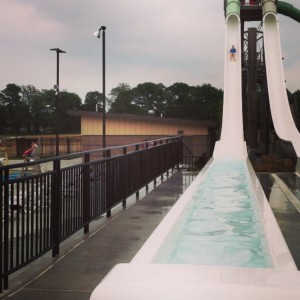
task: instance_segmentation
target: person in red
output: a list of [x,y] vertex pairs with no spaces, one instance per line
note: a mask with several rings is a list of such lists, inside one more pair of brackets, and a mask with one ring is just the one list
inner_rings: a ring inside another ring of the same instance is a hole
[[35,140],[33,140],[31,144],[31,147],[24,152],[22,156],[23,156],[25,160],[30,160],[30,158],[34,158],[35,154],[37,151],[38,145],[37,145]]
[[249,3],[251,5],[255,5],[256,4],[256,0],[250,0]]

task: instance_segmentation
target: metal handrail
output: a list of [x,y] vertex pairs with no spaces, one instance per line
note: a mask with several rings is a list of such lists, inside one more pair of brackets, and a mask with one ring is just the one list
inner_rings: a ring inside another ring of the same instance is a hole
[[[0,237],[2,244],[0,248],[0,268],[1,272],[0,291],[8,288],[8,276],[52,249],[52,256],[59,254],[60,243],[83,227],[85,233],[89,231],[89,223],[105,213],[110,217],[112,208],[121,203],[126,204],[126,199],[172,168],[180,168],[184,158],[184,145],[178,136],[122,146],[99,149],[44,159],[38,161],[2,166],[0,170],[0,209],[2,220],[0,224]],[[33,172],[29,171],[23,176],[13,176],[13,171],[23,168],[28,168],[52,161],[52,169],[41,172]],[[61,167],[62,160],[82,157],[81,162],[67,167]],[[196,158],[186,151],[192,158],[186,161],[193,163]]]

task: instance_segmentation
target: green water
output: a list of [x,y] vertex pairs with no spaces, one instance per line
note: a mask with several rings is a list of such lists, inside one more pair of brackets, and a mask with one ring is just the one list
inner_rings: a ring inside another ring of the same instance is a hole
[[153,261],[158,263],[215,265],[265,268],[272,268],[273,264],[258,211],[255,199],[250,186],[247,168],[244,161],[217,161],[212,164],[197,189],[192,199],[161,248]]

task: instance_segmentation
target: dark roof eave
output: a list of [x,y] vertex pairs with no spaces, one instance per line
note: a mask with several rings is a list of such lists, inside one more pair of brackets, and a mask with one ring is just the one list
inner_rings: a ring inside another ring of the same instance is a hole
[[[134,120],[138,121],[140,120],[150,122],[171,123],[175,123],[179,125],[192,125],[210,127],[216,128],[216,122],[212,120],[192,120],[175,118],[163,117],[143,115],[123,114],[111,113],[107,113],[105,118],[113,120],[115,119],[122,120]],[[68,115],[72,116],[89,117],[97,117],[102,118],[102,112],[85,111],[75,110],[68,110]]]

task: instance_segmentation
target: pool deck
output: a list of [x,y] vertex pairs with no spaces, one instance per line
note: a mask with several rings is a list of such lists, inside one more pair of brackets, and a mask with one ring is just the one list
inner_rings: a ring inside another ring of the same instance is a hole
[[140,192],[140,200],[136,201],[135,196],[131,203],[128,198],[126,210],[121,208],[113,210],[111,218],[102,217],[95,224],[91,224],[90,234],[84,235],[82,231],[68,239],[61,247],[60,255],[52,260],[50,252],[33,263],[10,276],[10,290],[0,294],[0,299],[5,299],[16,300],[39,299],[48,300],[52,299],[67,300],[85,300],[89,299],[92,292],[99,283],[116,263],[129,263],[133,257],[184,191],[189,184],[192,176],[175,171],[167,179],[165,175],[163,181],[153,191],[150,184],[148,195],[144,190]]
[[[164,178],[163,182],[138,201],[132,200],[124,210],[120,208],[113,211],[111,218],[103,217],[91,226],[90,234],[84,235],[81,231],[68,239],[61,247],[60,255],[52,260],[50,253],[14,274],[10,278],[10,289],[0,295],[1,300],[7,298],[14,300],[40,299],[81,300],[89,299],[92,292],[109,271],[117,264],[130,262],[135,255],[186,188],[189,181],[187,177],[180,172],[175,172],[170,178]],[[300,214],[287,199],[283,191],[275,191],[281,188],[277,185],[272,185],[274,198],[276,196],[276,202],[270,198],[271,205],[299,270],[300,268],[300,239],[298,233],[300,229]],[[211,276],[215,276],[213,270]]]

